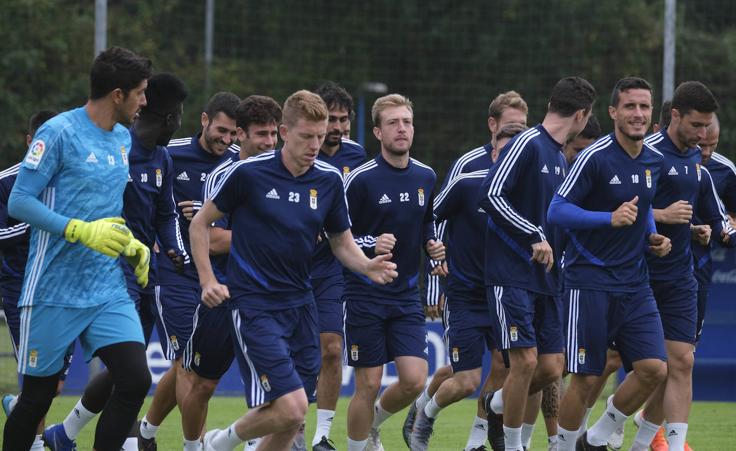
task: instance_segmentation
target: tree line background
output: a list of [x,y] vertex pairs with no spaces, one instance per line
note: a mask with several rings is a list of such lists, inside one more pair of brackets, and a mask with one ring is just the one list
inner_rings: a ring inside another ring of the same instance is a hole
[[[416,136],[412,155],[435,168],[441,178],[454,157],[489,140],[486,123],[488,102],[500,92],[515,88],[530,105],[530,125],[542,120],[551,86],[564,75],[580,75],[596,86],[599,96],[594,109],[606,133],[612,126],[606,110],[614,82],[625,75],[639,75],[655,86],[655,121],[661,100],[664,1],[630,0],[466,0],[400,1],[374,0],[367,2],[296,0],[259,1],[253,0],[216,0],[214,50],[209,92],[205,92],[206,68],[204,61],[205,0],[109,0],[108,5],[108,45],[125,46],[152,59],[156,70],[173,72],[186,81],[190,91],[178,137],[192,135],[199,130],[199,115],[210,94],[225,89],[242,96],[265,93],[281,102],[298,88],[312,89],[323,80],[333,80],[347,88],[357,101],[364,82],[385,82],[389,92],[403,93],[414,101]],[[60,111],[83,104],[88,93],[88,70],[93,56],[94,2],[70,0],[3,0],[3,13],[0,17],[0,166],[7,167],[22,159],[28,115],[41,108],[51,108]],[[736,131],[729,126],[736,118],[736,105],[729,101],[736,96],[736,2],[729,0],[679,0],[677,12],[676,82],[694,79],[705,82],[720,100],[722,130],[719,151],[733,158]],[[366,147],[370,155],[377,151],[377,144],[366,123]],[[377,94],[364,93],[368,111]],[[353,137],[360,125],[353,123]]]

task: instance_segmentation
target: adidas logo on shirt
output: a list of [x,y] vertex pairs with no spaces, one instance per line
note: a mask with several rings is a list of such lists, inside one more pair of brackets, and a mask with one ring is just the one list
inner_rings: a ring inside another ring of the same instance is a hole
[[180,181],[189,181],[190,179],[186,171],[184,171],[178,175],[176,179]]
[[614,175],[614,176],[609,182],[610,185],[620,185],[621,183],[621,182],[617,175]]
[[541,173],[548,174],[549,174],[549,171],[546,165],[546,163],[541,170]]
[[383,194],[379,201],[379,204],[385,204],[390,203],[392,202],[390,198],[385,194]]
[[89,156],[87,157],[86,162],[91,163],[98,163],[98,161],[94,153],[90,152]]
[[280,197],[275,188],[273,188],[266,194],[266,198],[273,199],[280,199]]
[[674,166],[672,166],[668,173],[668,175],[673,176],[677,176],[678,174],[678,173]]

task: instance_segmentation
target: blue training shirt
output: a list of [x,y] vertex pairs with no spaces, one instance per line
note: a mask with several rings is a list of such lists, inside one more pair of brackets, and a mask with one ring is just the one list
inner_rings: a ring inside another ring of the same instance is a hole
[[[365,161],[366,157],[366,153],[362,146],[356,142],[342,137],[340,147],[334,155],[330,156],[321,151],[318,153],[318,159],[335,167],[342,173],[344,178],[353,170]],[[339,274],[342,274],[342,267],[332,253],[329,243],[324,237],[317,245],[313,263],[312,278],[322,278]]]
[[[116,124],[110,132],[97,127],[90,119],[84,106],[60,114],[50,119],[39,128],[24,160],[13,190],[26,189],[34,179],[46,180],[45,188],[38,194],[38,198],[47,208],[63,217],[92,221],[107,217],[118,217],[122,215],[123,195],[128,176],[128,154],[131,143],[130,133],[123,125]],[[31,223],[32,227],[28,260],[19,307],[45,304],[66,307],[89,307],[129,298],[122,269],[117,259],[108,257],[79,243],[68,243],[62,235],[37,228]]]
[[[654,199],[663,159],[662,153],[645,143],[639,155],[634,159],[623,149],[612,133],[599,139],[580,153],[573,164],[568,177],[558,189],[557,195],[588,212],[612,212],[638,195],[638,214],[634,225],[612,228],[609,217],[608,224],[601,227],[584,229],[582,224],[565,224],[567,240],[565,255],[564,288],[583,289],[617,292],[635,292],[647,287],[649,282],[645,254],[647,250],[649,230],[648,213]],[[550,220],[555,222],[554,211],[550,209]]]
[[317,160],[307,172],[296,178],[283,165],[281,149],[235,163],[216,186],[212,200],[220,211],[230,216],[232,231],[231,247],[227,276],[231,308],[249,308],[265,310],[277,310],[297,307],[314,301],[310,277],[313,255],[318,235],[323,229],[330,233],[340,233],[348,230],[350,226],[341,173],[332,166]]
[[20,296],[28,254],[30,233],[30,227],[26,224],[8,215],[8,201],[20,167],[20,163],[0,172],[0,250],[2,254],[2,265],[0,269],[0,296],[6,301],[11,297],[16,298]]
[[[567,164],[561,150],[562,145],[554,140],[540,123],[539,125],[515,136],[502,150],[496,163],[491,168],[481,187],[480,205],[489,215],[485,244],[485,286],[511,286],[546,295],[560,295],[559,264],[561,253],[559,231],[547,224],[547,210],[555,192],[565,176]],[[532,252],[531,245],[546,240],[554,251],[554,266],[549,274],[543,265],[531,261]]]
[[123,213],[127,225],[135,237],[151,249],[152,260],[149,269],[149,284],[144,288],[137,284],[134,272],[124,259],[121,259],[127,282],[128,288],[140,292],[152,293],[156,284],[156,254],[152,250],[157,238],[161,245],[161,258],[168,259],[167,250],[174,250],[177,255],[184,256],[186,265],[190,263],[188,254],[185,250],[173,195],[174,167],[166,147],[156,146],[152,149],[144,148],[135,134],[135,130],[131,130],[131,149],[129,155],[129,178],[124,192]]
[[447,246],[447,253],[446,257],[449,273],[446,278],[446,287],[447,301],[451,308],[468,308],[486,310],[484,274],[484,247],[479,240],[484,241],[487,216],[484,210],[478,206],[476,200],[480,187],[488,172],[487,170],[459,174],[444,188],[436,198],[434,204],[434,212],[437,222],[446,221],[445,235]]
[[387,304],[420,302],[418,288],[420,254],[429,239],[436,239],[432,209],[436,176],[431,168],[412,158],[406,168],[397,168],[391,165],[380,155],[355,169],[345,180],[345,187],[354,237],[358,245],[369,258],[374,258],[376,238],[385,233],[392,233],[396,239],[392,260],[397,265],[398,277],[386,285],[375,284],[366,277],[344,269],[345,283],[344,295],[352,302],[370,302]]
[[[183,201],[194,201],[195,211],[201,208],[203,200],[203,189],[207,176],[222,162],[229,159],[238,159],[238,150],[232,145],[224,154],[219,156],[206,151],[199,143],[200,133],[193,137],[171,140],[167,147],[168,151],[173,163],[173,194],[177,209],[179,226],[186,253],[191,256],[189,236],[189,228],[190,222],[182,213],[178,204]],[[170,259],[162,255],[159,259],[159,265],[158,284],[163,285],[174,285],[183,284],[194,287],[199,287],[199,283],[196,269],[193,264],[185,264],[183,273],[179,275]]]
[[[653,205],[654,209],[664,209],[676,201],[685,200],[693,207],[693,214],[704,223],[712,226],[712,239],[720,241],[721,231],[725,229],[730,232],[731,230],[708,171],[700,165],[701,154],[698,146],[681,151],[673,144],[665,129],[646,138],[645,142],[660,151],[664,155],[663,168],[659,180]],[[666,257],[658,258],[652,255],[648,256],[649,273],[652,280],[674,280],[689,276],[693,273],[693,257],[692,253],[690,224],[670,224],[656,223],[659,233],[668,237],[672,242],[672,250]]]

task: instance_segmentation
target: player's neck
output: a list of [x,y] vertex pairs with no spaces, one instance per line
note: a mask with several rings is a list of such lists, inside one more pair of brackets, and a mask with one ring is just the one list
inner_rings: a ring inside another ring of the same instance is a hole
[[305,166],[301,165],[291,154],[286,148],[286,145],[281,152],[281,157],[282,163],[293,177],[298,177],[302,175],[307,172],[312,165]]
[[321,147],[320,151],[330,157],[332,157],[337,153],[340,148],[340,144],[338,143],[337,145],[333,146],[329,146],[325,144]]
[[85,106],[86,112],[92,122],[98,127],[104,130],[111,131],[117,122],[113,105],[104,98],[99,100],[95,100],[89,99]]
[[402,169],[407,167],[409,163],[409,152],[399,155],[393,153],[389,151],[382,147],[381,152],[382,158],[391,166],[397,168]]
[[676,132],[676,128],[669,125],[666,130],[666,134],[680,153],[685,153],[688,149],[686,145],[681,142]]
[[134,134],[136,136],[137,140],[144,148],[149,149],[154,149],[156,145],[157,137],[158,139],[159,132],[156,127],[148,127],[138,119],[131,128],[131,134]]
[[615,133],[616,140],[619,144],[629,156],[633,159],[638,157],[642,150],[643,146],[643,140],[633,140],[623,134],[616,128]]
[[554,140],[562,145],[570,140],[570,132],[573,126],[573,120],[574,116],[566,118],[552,113],[547,113],[542,123],[543,127]]

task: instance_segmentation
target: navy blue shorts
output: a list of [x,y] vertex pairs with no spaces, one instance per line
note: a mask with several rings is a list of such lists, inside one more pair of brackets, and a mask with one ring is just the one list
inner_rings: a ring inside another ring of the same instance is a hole
[[219,380],[231,366],[234,356],[231,330],[232,316],[228,307],[223,305],[213,309],[203,305],[199,309],[199,316],[193,338],[188,342],[182,357],[182,364],[185,369],[193,371],[200,377],[213,380]]
[[445,308],[445,336],[447,341],[448,355],[454,372],[457,372],[476,369],[482,367],[483,359],[486,349],[491,350],[497,347],[493,338],[492,320],[487,309],[478,310],[458,308],[453,309],[449,301]]
[[[19,299],[19,295],[10,295],[7,293],[2,296],[2,305],[8,327],[12,347],[15,359],[18,360],[18,348],[20,341],[20,332],[21,316],[17,304]],[[69,346],[64,357],[60,377],[62,381],[66,379],[72,361],[74,350],[74,344]]]
[[314,398],[321,362],[321,356],[316,307],[313,302],[302,306],[283,310],[261,310],[242,308],[230,311],[231,319],[231,329],[236,356],[243,381],[248,406],[252,408],[273,401],[282,396],[303,387],[309,399]]
[[649,280],[660,315],[665,339],[670,340],[695,344],[698,328],[697,324],[698,314],[698,284],[691,274],[688,278],[663,281]]
[[319,329],[320,333],[334,333],[342,336],[344,332],[344,310],[342,298],[344,283],[342,273],[327,277],[312,279],[313,293],[318,312],[319,324]]
[[197,287],[181,285],[156,285],[155,290],[155,298],[157,313],[156,326],[164,355],[169,360],[174,360],[182,357],[194,333],[199,317],[199,310],[205,308],[200,302],[200,291]]
[[494,339],[501,349],[528,348],[536,347],[538,354],[549,354],[562,353],[564,347],[562,327],[562,309],[561,300],[557,297],[539,294],[520,288],[514,287],[495,286],[487,288],[487,300],[491,314]]
[[566,289],[564,299],[566,342],[566,364],[568,372],[578,374],[601,375],[605,367],[607,349],[615,343],[615,349],[620,353],[626,370],[630,371],[634,362],[641,360],[654,358],[666,361],[666,356],[662,326],[654,297],[649,289],[634,293],[622,293],[577,289]]
[[346,307],[345,346],[349,365],[355,367],[376,367],[392,361],[397,357],[408,356],[427,358],[427,335],[424,309],[420,302],[400,304],[384,304],[361,301],[353,301],[346,299]]
[[699,280],[698,283],[698,292],[697,296],[698,300],[697,305],[697,320],[696,324],[697,328],[696,333],[696,341],[699,341],[701,336],[704,324],[707,305],[709,296],[710,288],[710,284]]
[[141,292],[137,290],[128,288],[128,293],[135,304],[135,306],[140,318],[146,347],[148,346],[153,328],[156,322],[156,307],[155,294],[151,293]]

